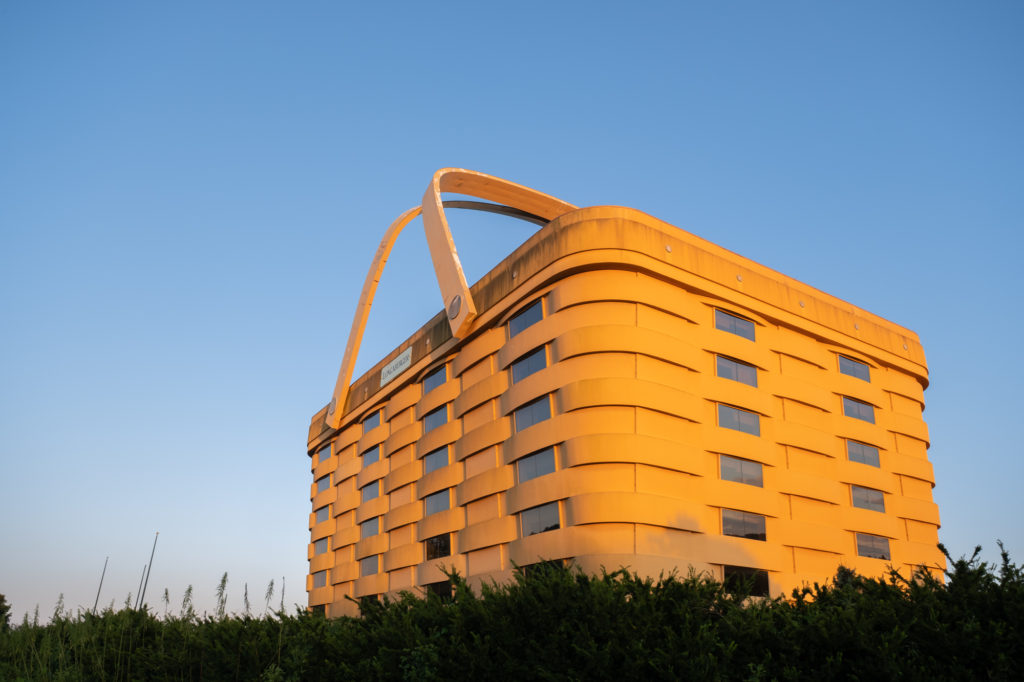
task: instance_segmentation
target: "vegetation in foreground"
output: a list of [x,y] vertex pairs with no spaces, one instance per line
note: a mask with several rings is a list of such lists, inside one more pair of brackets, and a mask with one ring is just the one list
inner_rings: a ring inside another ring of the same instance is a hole
[[364,617],[332,619],[304,612],[259,616],[217,614],[199,617],[187,606],[178,616],[128,608],[70,615],[59,609],[48,625],[24,623],[13,628],[0,616],[0,680],[310,680],[607,679],[1019,679],[1024,665],[1024,572],[1005,555],[997,568],[974,557],[952,561],[944,582],[923,573],[910,582],[894,574],[885,579],[869,579],[841,569],[832,583],[795,593],[790,599],[755,600],[700,576],[641,579],[622,570],[595,577],[554,565],[475,594],[455,575],[453,599],[406,597],[364,604]]

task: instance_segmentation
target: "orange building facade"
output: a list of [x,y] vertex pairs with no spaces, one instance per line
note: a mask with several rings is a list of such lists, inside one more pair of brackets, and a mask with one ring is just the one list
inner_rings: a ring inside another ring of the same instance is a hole
[[[570,560],[587,572],[625,567],[644,576],[693,569],[727,580],[752,576],[757,592],[775,595],[831,578],[841,564],[877,576],[891,565],[907,575],[918,567],[944,567],[937,545],[939,519],[922,404],[928,369],[916,334],[631,208],[578,208],[505,181],[469,171],[440,170],[422,204],[395,221],[370,270],[332,402],[312,418],[308,443],[312,474],[308,588],[310,606],[334,617],[358,611],[350,597],[448,589],[443,570],[451,566],[473,583],[510,580],[514,568],[548,560]],[[350,374],[374,291],[397,233],[421,210],[446,308],[356,380]],[[544,225],[473,287],[465,286],[445,218],[440,193],[456,191],[511,207],[483,206],[528,218]]]

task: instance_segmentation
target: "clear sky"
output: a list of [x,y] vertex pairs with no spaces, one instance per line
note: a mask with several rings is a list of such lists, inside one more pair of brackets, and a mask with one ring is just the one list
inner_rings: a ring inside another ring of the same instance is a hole
[[[330,397],[362,278],[389,221],[418,202],[434,169],[458,165],[514,180],[580,205],[617,204],[638,208],[918,332],[928,356],[932,386],[925,392],[944,541],[956,556],[981,543],[992,560],[999,537],[1024,562],[1024,455],[1013,426],[1022,422],[1021,302],[1024,199],[1024,10],[1019,2],[831,2],[210,3],[6,2],[0,8],[0,584],[18,616],[38,606],[46,619],[61,592],[69,606],[92,606],[105,557],[110,557],[101,604],[134,594],[156,530],[161,534],[146,600],[157,608],[165,587],[176,610],[189,583],[200,609],[212,610],[216,583],[228,571],[228,609],[239,610],[244,586],[260,606],[268,581],[286,579],[285,603],[304,603],[310,472],[305,447],[309,419]],[[364,369],[441,309],[418,222],[400,241],[383,281],[359,366]],[[461,213],[453,216],[454,239],[472,280],[529,235],[530,225]]]

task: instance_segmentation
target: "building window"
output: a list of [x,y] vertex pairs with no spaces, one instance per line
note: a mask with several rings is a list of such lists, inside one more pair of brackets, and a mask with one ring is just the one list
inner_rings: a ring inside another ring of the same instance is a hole
[[515,410],[513,414],[514,422],[514,431],[519,432],[535,424],[549,419],[551,415],[550,409],[549,398],[545,395]]
[[329,474],[316,480],[316,493],[320,493],[325,491],[330,488],[330,474]]
[[559,507],[557,501],[524,510],[520,513],[522,529],[522,536],[526,537],[560,528]]
[[724,535],[762,541],[766,541],[766,528],[764,516],[736,510],[722,509],[722,526]]
[[449,532],[444,534],[425,539],[425,552],[426,560],[430,560],[450,556],[451,554],[451,539]]
[[446,489],[427,496],[423,498],[424,504],[424,516],[428,516],[449,509],[450,505],[450,500],[449,489]]
[[511,365],[512,383],[515,383],[547,367],[545,347],[543,346],[527,354],[516,361]]
[[887,560],[891,559],[889,543],[889,538],[862,533],[856,533],[857,547],[857,552],[859,556]]
[[424,463],[424,474],[440,469],[449,464],[449,452],[448,445],[428,453],[423,459]]
[[424,433],[427,433],[448,422],[448,412],[447,414],[448,403],[439,407],[426,414],[423,419]]
[[870,368],[868,364],[840,355],[838,357],[839,367],[839,371],[843,374],[851,376],[870,382]]
[[555,471],[554,447],[549,447],[537,452],[526,456],[520,459],[516,462],[516,466],[519,484],[520,483],[551,473]]
[[325,587],[327,584],[327,570],[315,572],[312,575],[312,585],[313,589]]
[[723,584],[727,592],[734,593],[748,594],[752,596],[769,597],[769,580],[768,571],[747,567],[724,565],[723,570]]
[[761,463],[722,454],[720,458],[720,465],[721,479],[759,487],[763,487],[763,468]]
[[360,533],[360,540],[378,535],[380,531],[380,515],[359,523]]
[[361,502],[365,503],[370,500],[377,498],[380,494],[380,478],[361,488]]
[[758,436],[760,435],[759,417],[756,413],[722,404],[718,404],[718,420],[719,426]]
[[317,524],[327,521],[330,517],[330,506],[328,505],[315,510],[315,514],[314,523]]
[[422,381],[422,390],[424,395],[447,382],[447,369],[446,365],[442,365],[425,376]]
[[378,409],[367,417],[362,421],[363,432],[365,433],[381,424],[382,410]]
[[844,415],[865,421],[873,424],[875,423],[874,408],[872,405],[843,395],[843,411]]
[[846,440],[847,446],[848,458],[850,461],[862,463],[876,467],[880,467],[880,463],[879,448],[852,440]]
[[443,601],[450,601],[453,594],[453,587],[450,581],[446,580],[423,585],[423,589],[427,595],[433,594],[440,598]]
[[543,318],[543,309],[541,299],[538,299],[513,317],[508,321],[509,338],[513,337],[527,328],[539,321]]
[[377,574],[379,571],[379,559],[380,555],[372,555],[359,560],[360,574],[361,577]]
[[755,366],[723,356],[717,356],[717,376],[729,379],[755,387],[757,387],[757,370]]
[[885,512],[884,499],[884,495],[882,491],[855,485],[851,485],[852,503],[854,507],[876,511]]
[[327,446],[317,451],[317,463],[321,464],[329,460],[331,453],[331,446],[327,444]]
[[365,451],[362,456],[362,463],[364,467],[379,461],[380,456],[379,445],[376,445]]
[[717,309],[715,311],[715,328],[743,337],[752,341],[755,340],[755,326],[752,321],[724,311]]
[[327,553],[328,549],[328,538],[324,537],[313,542],[313,550],[314,555],[319,555]]

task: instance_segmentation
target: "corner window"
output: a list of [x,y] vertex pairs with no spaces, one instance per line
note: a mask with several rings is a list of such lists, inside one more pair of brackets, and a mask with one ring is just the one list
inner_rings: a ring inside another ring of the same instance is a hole
[[887,560],[891,560],[891,556],[888,538],[879,536],[862,533],[856,533],[857,549],[857,555],[865,557]]
[[378,535],[380,531],[380,515],[359,523],[360,533],[360,540]]
[[361,495],[361,502],[365,503],[370,500],[377,498],[380,494],[380,479],[378,479],[360,489]]
[[850,461],[862,463],[876,467],[880,467],[880,463],[879,448],[852,440],[846,440],[848,457]]
[[328,505],[315,510],[315,514],[314,523],[317,524],[327,521],[330,517],[330,506]]
[[450,500],[449,489],[446,489],[427,496],[423,498],[424,504],[424,516],[428,516],[449,509],[450,505]]
[[365,451],[362,456],[362,464],[364,467],[377,462],[380,458],[379,445],[376,445]]
[[843,395],[843,415],[858,419],[873,424],[875,423],[874,408],[872,405]]
[[425,552],[426,560],[430,560],[450,556],[451,554],[451,538],[450,533],[444,534],[425,539]]
[[312,585],[313,589],[325,587],[327,584],[327,570],[315,572],[312,575]]
[[362,421],[363,432],[365,433],[381,424],[382,410],[378,409],[367,417]]
[[319,555],[327,553],[328,549],[328,540],[326,537],[317,540],[313,542],[313,551],[314,555]]
[[379,561],[380,555],[372,555],[359,560],[360,574],[361,577],[377,574],[379,571]]
[[769,597],[769,577],[767,571],[754,568],[724,565],[723,570],[723,584],[727,592],[732,593],[748,594],[752,596]]
[[560,523],[558,502],[556,501],[525,510],[520,513],[522,532],[522,536],[526,537],[560,528]]
[[538,299],[511,318],[508,323],[509,338],[513,337],[522,331],[536,323],[543,318],[543,309],[541,299]]
[[445,364],[425,376],[422,381],[422,391],[424,395],[447,382],[447,368]]
[[424,465],[424,474],[440,469],[449,464],[449,454],[448,445],[428,453],[423,459]]
[[424,415],[423,421],[423,429],[425,434],[448,422],[448,416],[447,411],[448,405],[447,403]]
[[330,474],[329,474],[316,480],[316,493],[320,493],[325,491],[330,488]]
[[766,525],[764,516],[736,510],[722,509],[722,526],[724,535],[762,541],[766,541]]
[[717,356],[717,376],[729,379],[755,387],[757,387],[757,370],[755,366],[723,356]]
[[321,464],[329,460],[331,453],[331,446],[327,444],[327,446],[317,451],[317,464]]
[[551,415],[549,397],[545,395],[515,410],[513,414],[514,428],[514,432],[519,432],[535,424],[549,419]]
[[851,497],[853,506],[859,508],[882,512],[885,512],[884,499],[884,495],[882,491],[855,485],[851,485]]
[[555,471],[554,447],[549,447],[537,452],[526,456],[520,459],[516,463],[516,467],[518,478],[518,482],[521,483],[551,473]]
[[543,346],[529,353],[512,363],[511,367],[512,383],[515,383],[547,367],[545,347]]
[[759,415],[756,413],[722,404],[718,404],[718,423],[720,427],[726,428],[739,431],[760,437]]
[[870,369],[868,364],[840,355],[838,357],[840,373],[851,376],[870,382]]
[[725,455],[720,455],[720,464],[721,479],[759,487],[763,487],[763,468],[761,463]]
[[720,330],[734,334],[750,340],[755,340],[755,326],[752,321],[724,311],[716,308],[715,313],[715,327]]

